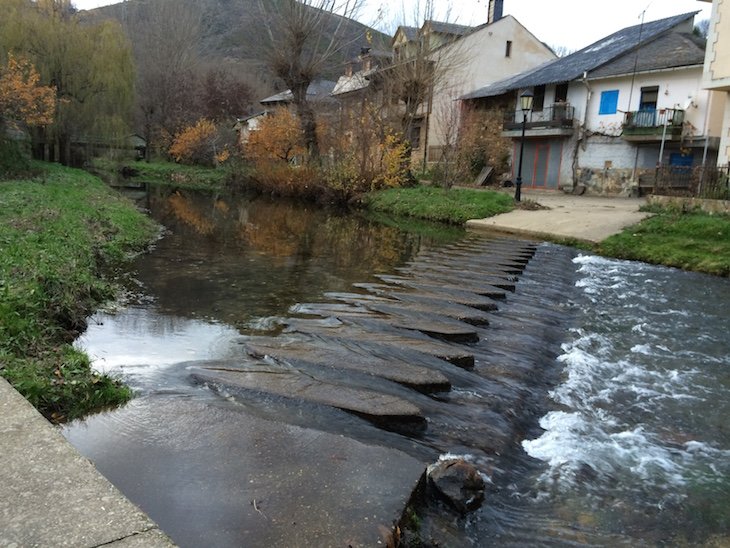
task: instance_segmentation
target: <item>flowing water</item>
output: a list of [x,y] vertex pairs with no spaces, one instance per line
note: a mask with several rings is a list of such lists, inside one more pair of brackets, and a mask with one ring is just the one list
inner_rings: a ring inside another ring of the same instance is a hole
[[[603,545],[729,545],[730,534],[730,434],[726,418],[730,409],[730,347],[726,334],[730,283],[726,280],[640,264],[579,255],[567,248],[542,244],[519,279],[516,289],[477,331],[488,346],[475,350],[475,370],[444,369],[453,386],[448,395],[433,397],[371,379],[356,382],[414,401],[428,414],[427,432],[413,433],[384,430],[340,412],[294,406],[265,399],[245,401],[247,414],[349,436],[362,442],[396,448],[428,463],[447,451],[468,455],[491,479],[490,491],[482,508],[464,519],[451,515],[438,503],[422,507],[421,537],[446,546]],[[215,496],[196,509],[197,532],[188,516],[193,503],[159,499],[159,487],[134,480],[134,469],[152,465],[155,453],[120,454],[118,440],[145,435],[147,444],[176,435],[185,436],[186,416],[177,423],[160,423],[154,410],[169,401],[192,400],[215,421],[224,420],[223,410],[241,404],[190,382],[180,362],[231,357],[240,353],[240,335],[280,335],[281,318],[309,310],[308,304],[353,291],[353,284],[376,283],[378,274],[399,274],[399,267],[477,246],[483,238],[458,231],[422,232],[405,231],[368,220],[306,210],[268,201],[178,193],[150,193],[145,204],[169,230],[152,253],[136,260],[134,281],[117,309],[96,313],[78,344],[92,355],[96,367],[123,375],[140,396],[123,410],[101,414],[65,427],[64,435],[183,545],[195,546],[218,523],[227,508],[215,506]],[[230,447],[221,441],[221,447],[189,446],[161,469],[161,483],[176,484],[181,498],[191,491],[178,470],[194,471],[199,483],[234,485],[237,478],[225,477],[230,456]],[[217,545],[245,545],[245,537],[231,535]]]

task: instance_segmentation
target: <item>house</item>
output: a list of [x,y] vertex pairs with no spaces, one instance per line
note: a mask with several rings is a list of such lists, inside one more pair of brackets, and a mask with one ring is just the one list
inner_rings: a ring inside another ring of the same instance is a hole
[[[307,100],[313,103],[332,103],[331,95],[336,83],[328,80],[316,80],[311,82],[307,90]],[[291,90],[286,90],[259,101],[264,107],[271,108],[282,106],[287,106],[293,102],[293,96]]]
[[701,0],[707,2],[712,2],[712,12],[709,29],[704,69],[703,86],[707,89],[713,90],[721,94],[724,105],[724,113],[721,124],[721,139],[717,162],[717,166],[727,166],[730,161],[730,5],[727,1],[717,0]]
[[[524,153],[522,180],[526,187],[571,190],[587,190],[593,193],[614,193],[634,191],[643,173],[654,173],[658,165],[667,164],[682,169],[712,161],[717,151],[719,127],[715,120],[721,106],[716,95],[702,89],[702,68],[704,61],[704,40],[693,34],[694,12],[625,28],[574,53],[463,96],[466,102],[477,103],[510,93],[513,99],[526,90],[533,94],[533,107],[524,117],[519,105],[505,122],[503,135],[513,138],[513,160],[519,157],[524,122]],[[513,179],[518,162],[512,161]]]
[[[391,41],[392,55],[388,58],[381,56],[365,63],[359,71],[345,74],[338,82],[332,95],[343,101],[343,110],[358,109],[358,104],[381,93],[380,104],[389,106],[382,109],[382,115],[406,121],[402,126],[411,145],[413,163],[434,163],[440,160],[447,135],[459,122],[458,97],[525,69],[539,65],[555,58],[555,54],[512,16],[503,16],[503,0],[490,0],[487,23],[474,27],[428,20],[420,27],[400,26]],[[417,91],[412,110],[403,91],[396,98],[387,96],[394,93],[387,89],[389,79],[393,78],[402,80],[409,77],[418,82],[418,86],[426,89]],[[432,76],[423,76],[429,70]]]
[[262,120],[272,113],[268,110],[264,110],[246,117],[237,118],[235,123],[233,129],[237,134],[237,143],[242,150],[248,142],[251,133],[258,130]]
[[[258,101],[266,109],[246,117],[237,118],[233,128],[238,135],[237,142],[240,147],[244,147],[248,141],[251,133],[258,130],[262,120],[275,112],[277,108],[287,108],[292,104],[293,95],[289,89],[273,95]],[[335,86],[335,82],[327,80],[314,80],[307,89],[307,98],[316,107],[318,111],[327,113],[336,107],[336,103],[332,98],[332,92]]]

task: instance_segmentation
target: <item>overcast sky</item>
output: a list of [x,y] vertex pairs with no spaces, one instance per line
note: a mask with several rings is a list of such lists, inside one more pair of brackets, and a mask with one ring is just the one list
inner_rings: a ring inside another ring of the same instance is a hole
[[[711,4],[696,0],[504,0],[504,13],[514,16],[539,39],[551,46],[562,46],[570,50],[577,50],[622,28],[640,23],[642,11],[646,10],[645,20],[650,21],[693,11],[701,11],[695,21],[710,18]],[[379,0],[368,0],[360,18],[363,23],[370,24],[389,31],[402,22],[404,17],[411,19],[419,0],[393,0],[386,2]],[[437,11],[434,18],[462,24],[480,24],[486,22],[488,0],[434,0]],[[118,2],[106,0],[75,0],[74,4],[81,10]],[[407,20],[407,24],[414,24],[413,20]],[[381,16],[378,22],[378,12]]]

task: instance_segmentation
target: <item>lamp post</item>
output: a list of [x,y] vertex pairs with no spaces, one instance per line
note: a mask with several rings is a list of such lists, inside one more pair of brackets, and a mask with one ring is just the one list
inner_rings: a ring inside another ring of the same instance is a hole
[[524,146],[526,124],[528,112],[532,109],[534,95],[529,91],[525,91],[520,96],[520,108],[523,114],[522,127],[520,145],[520,153],[517,176],[515,186],[515,201],[520,202],[521,198],[522,173],[522,169]]

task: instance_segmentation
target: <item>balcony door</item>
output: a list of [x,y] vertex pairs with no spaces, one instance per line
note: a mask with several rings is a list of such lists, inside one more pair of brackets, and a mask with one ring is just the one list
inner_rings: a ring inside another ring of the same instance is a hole
[[635,125],[639,127],[653,127],[657,125],[656,114],[659,92],[659,86],[651,86],[649,87],[642,87],[641,92],[639,106],[639,110],[636,114]]

